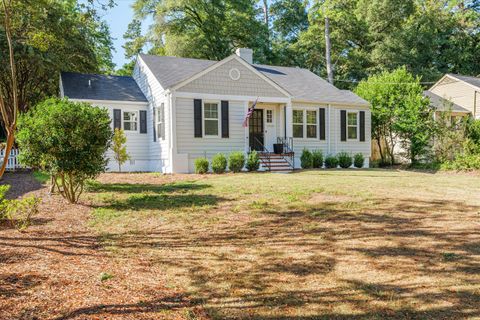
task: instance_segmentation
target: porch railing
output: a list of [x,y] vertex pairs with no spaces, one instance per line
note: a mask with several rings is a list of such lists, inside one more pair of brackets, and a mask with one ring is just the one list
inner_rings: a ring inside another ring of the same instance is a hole
[[283,151],[282,155],[284,159],[288,162],[292,169],[295,169],[295,159],[293,143],[293,138],[291,137],[277,137],[277,143],[283,145]]
[[[8,158],[7,163],[6,170],[11,171],[12,171],[23,168],[20,164],[18,160],[19,150],[17,149],[12,149]],[[1,150],[0,151],[0,165],[5,155],[5,149]]]

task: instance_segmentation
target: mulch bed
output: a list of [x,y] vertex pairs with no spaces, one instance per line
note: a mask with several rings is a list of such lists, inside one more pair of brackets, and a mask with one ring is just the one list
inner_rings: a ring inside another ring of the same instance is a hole
[[[100,235],[93,233],[88,227],[88,223],[90,208],[88,203],[70,204],[57,195],[49,196],[47,187],[40,184],[29,174],[25,173],[6,174],[2,183],[9,183],[11,187],[8,197],[12,198],[34,195],[42,198],[39,215],[33,220],[33,225],[23,233],[5,226],[0,227],[0,319],[185,319],[192,316],[201,319],[205,318],[204,313],[190,298],[180,291],[166,286],[167,279],[158,266],[151,265],[146,257],[138,256],[132,258],[114,257],[102,248]],[[101,281],[101,273],[113,276],[109,279]],[[124,177],[119,177],[120,181],[125,182]]]

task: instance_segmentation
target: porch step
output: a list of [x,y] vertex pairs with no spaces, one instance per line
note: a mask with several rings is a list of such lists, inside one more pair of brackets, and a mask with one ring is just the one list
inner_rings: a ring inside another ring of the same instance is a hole
[[288,173],[293,171],[293,169],[289,162],[283,157],[288,156],[290,155],[282,154],[276,154],[272,153],[270,154],[260,154],[259,157],[261,162],[261,166],[266,169],[265,170],[278,173]]

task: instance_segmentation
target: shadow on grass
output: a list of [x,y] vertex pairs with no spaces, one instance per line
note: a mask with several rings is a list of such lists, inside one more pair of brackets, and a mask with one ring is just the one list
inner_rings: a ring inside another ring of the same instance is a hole
[[210,188],[212,185],[187,182],[183,183],[173,183],[156,185],[154,184],[140,184],[118,183],[100,183],[96,181],[89,181],[87,185],[87,191],[97,193],[105,192],[126,193],[142,193],[146,192],[157,193],[163,193],[184,192],[195,191]]

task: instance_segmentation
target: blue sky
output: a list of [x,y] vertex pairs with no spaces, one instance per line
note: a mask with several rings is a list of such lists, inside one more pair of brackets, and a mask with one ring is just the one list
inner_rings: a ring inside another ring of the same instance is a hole
[[[133,19],[133,11],[131,6],[135,0],[116,0],[116,5],[115,7],[104,12],[100,12],[101,17],[108,23],[113,41],[114,46],[115,50],[113,53],[113,61],[116,65],[117,69],[127,62],[124,55],[124,49],[121,47],[124,43],[123,35],[127,29],[128,25]],[[144,23],[144,28],[147,29],[147,23]]]

